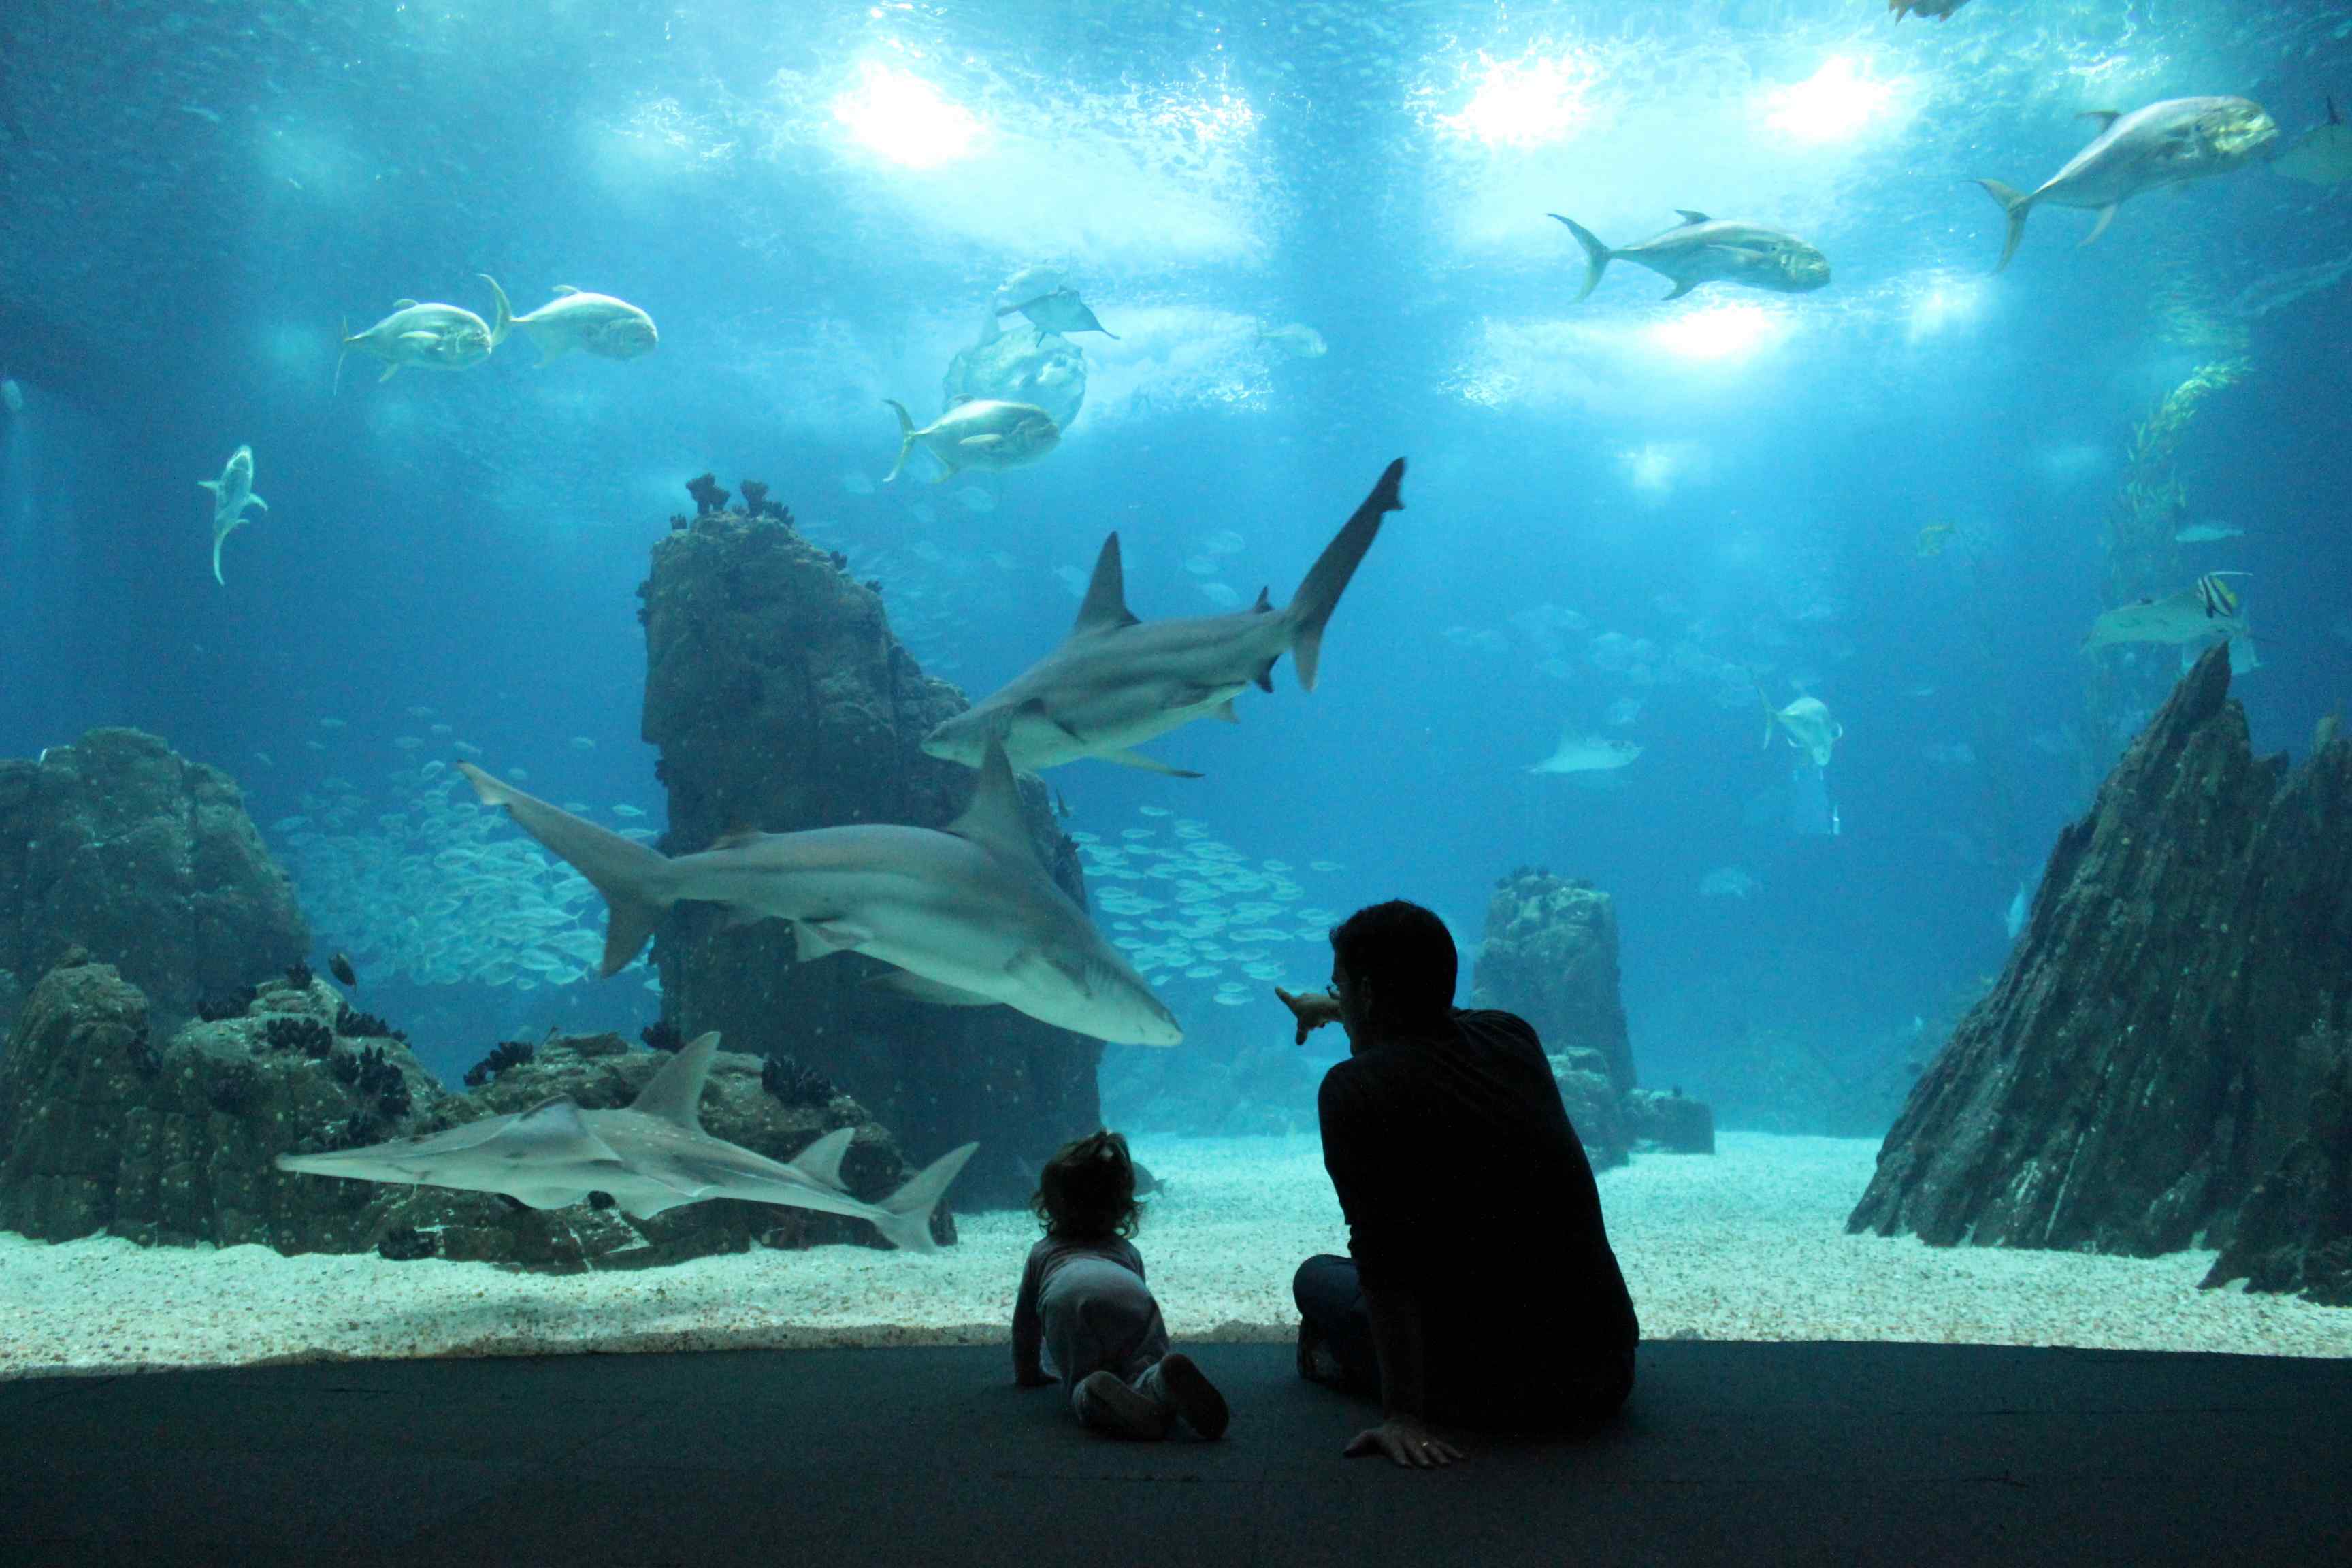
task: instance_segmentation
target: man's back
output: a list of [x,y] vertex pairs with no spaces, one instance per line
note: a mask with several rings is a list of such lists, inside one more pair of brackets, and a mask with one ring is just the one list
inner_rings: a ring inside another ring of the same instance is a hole
[[1432,1384],[1467,1404],[1584,1379],[1628,1363],[1639,1325],[1602,1223],[1596,1185],[1533,1029],[1505,1012],[1455,1013],[1452,1037],[1380,1045],[1331,1068],[1318,1095],[1326,1163],[1350,1227],[1350,1247],[1366,1289],[1411,1289],[1422,1301]]

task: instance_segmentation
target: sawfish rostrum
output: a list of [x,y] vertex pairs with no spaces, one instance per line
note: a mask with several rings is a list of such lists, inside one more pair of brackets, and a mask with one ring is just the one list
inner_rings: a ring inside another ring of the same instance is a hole
[[1787,293],[1809,292],[1831,282],[1831,265],[1821,251],[1795,236],[1754,224],[1716,220],[1696,210],[1677,209],[1685,223],[1653,237],[1622,247],[1612,247],[1574,221],[1558,214],[1548,214],[1569,229],[1585,252],[1588,270],[1576,299],[1581,301],[1593,292],[1611,260],[1622,259],[1641,265],[1670,279],[1675,285],[1665,299],[1679,299],[1702,283],[1716,282]]
[[969,1142],[941,1157],[877,1205],[860,1201],[843,1187],[840,1168],[855,1129],[827,1132],[784,1163],[709,1134],[701,1126],[698,1109],[720,1037],[702,1035],[664,1063],[625,1110],[584,1110],[568,1097],[552,1098],[527,1111],[485,1118],[436,1134],[331,1152],[278,1155],[276,1168],[289,1173],[500,1194],[536,1209],[567,1207],[605,1192],[630,1216],[643,1219],[685,1205],[722,1197],[867,1219],[896,1247],[922,1253],[936,1250],[929,1221],[942,1194],[979,1145]]
[[601,972],[609,977],[634,960],[666,911],[680,901],[718,902],[749,920],[779,919],[791,922],[803,963],[853,950],[896,967],[868,984],[914,999],[950,1005],[1006,1005],[1044,1022],[1106,1041],[1157,1046],[1181,1043],[1182,1028],[1156,994],[1053,880],[1030,837],[1003,747],[990,747],[971,805],[944,830],[888,824],[732,835],[698,853],[669,857],[513,788],[469,763],[457,764],[484,804],[505,806],[525,830],[588,879],[608,903],[608,930]]
[[2008,225],[1998,270],[2006,268],[2016,252],[2031,209],[2044,204],[2095,210],[2098,219],[2081,244],[2087,246],[2106,231],[2122,202],[2144,192],[2232,172],[2274,153],[2280,136],[2276,124],[2260,105],[2241,97],[2208,96],[2159,101],[2126,114],[2105,110],[2090,111],[2083,117],[2101,121],[2101,132],[2048,181],[2026,194],[1991,179],[1976,181],[2002,207]]
[[1222,616],[1142,623],[1126,605],[1118,535],[1107,538],[1075,625],[1059,647],[1008,685],[964,713],[939,724],[922,742],[927,754],[977,765],[999,741],[1020,766],[1035,769],[1089,757],[1150,771],[1192,776],[1131,749],[1204,715],[1237,722],[1233,700],[1253,683],[1270,691],[1272,668],[1287,652],[1306,690],[1316,685],[1321,638],[1338,602],[1390,511],[1403,509],[1398,488],[1406,465],[1395,460],[1318,558],[1288,605],[1277,610],[1263,590],[1255,607]]

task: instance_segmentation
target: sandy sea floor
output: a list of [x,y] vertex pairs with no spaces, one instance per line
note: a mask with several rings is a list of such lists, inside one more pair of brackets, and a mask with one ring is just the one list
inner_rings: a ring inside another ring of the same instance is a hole
[[[148,1248],[110,1237],[53,1245],[0,1233],[0,1377],[351,1358],[1002,1342],[1034,1222],[1019,1214],[960,1216],[961,1244],[929,1258],[846,1247],[720,1257],[656,1270],[547,1278],[438,1259],[391,1264],[372,1255],[281,1257],[265,1248]],[[1647,1156],[1600,1178],[1606,1219],[1648,1339],[1910,1341],[2352,1356],[2352,1310],[2198,1286],[2214,1255],[2192,1251],[2153,1260],[1970,1247],[1930,1248],[1913,1240],[1847,1237],[1842,1223],[1872,1173],[1877,1142],[1727,1133],[1716,1157]],[[1287,1285],[1297,1261],[1314,1251],[1344,1251],[1344,1236],[1314,1138],[1138,1138],[1137,1153],[1165,1183],[1138,1241],[1172,1332],[1179,1341],[1286,1339],[1296,1327]]]

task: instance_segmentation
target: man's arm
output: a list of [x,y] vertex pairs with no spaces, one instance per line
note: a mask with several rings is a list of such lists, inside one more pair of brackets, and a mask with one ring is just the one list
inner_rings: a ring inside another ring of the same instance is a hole
[[1425,1345],[1421,1301],[1415,1291],[1392,1287],[1363,1289],[1381,1373],[1383,1414],[1387,1418],[1410,1417],[1417,1420],[1425,1415]]

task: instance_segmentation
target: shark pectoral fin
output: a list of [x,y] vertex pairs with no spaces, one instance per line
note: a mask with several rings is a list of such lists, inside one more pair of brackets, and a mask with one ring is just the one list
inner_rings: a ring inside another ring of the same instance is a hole
[[247,499],[247,503],[265,510],[269,510],[268,502],[257,493],[249,493]]
[[387,363],[385,368],[378,378],[380,383],[387,382],[396,374],[401,367],[400,362],[394,361]]
[[1234,700],[1229,698],[1212,711],[1212,716],[1223,722],[1238,724],[1240,721]]
[[1133,750],[1091,752],[1096,759],[1126,767],[1182,778],[1198,778],[1204,775],[1196,771],[1178,768]]
[[1033,697],[1021,704],[1014,710],[1015,715],[1025,715],[1050,724],[1074,742],[1082,746],[1088,744],[1086,738],[1067,724],[1051,714],[1042,697]]
[[207,479],[196,481],[199,487],[206,489],[214,494],[216,499],[219,495],[222,488],[221,481]]
[[1676,280],[1674,288],[1663,300],[1669,300],[1679,299],[1691,292],[1696,286],[1695,282],[1687,280]]
[[624,1214],[634,1219],[650,1218],[674,1208],[699,1201],[698,1194],[672,1191],[657,1194],[639,1194],[622,1203],[619,1206]]
[[1077,989],[1081,994],[1090,997],[1094,994],[1093,987],[1083,968],[1054,958],[1040,949],[1025,948],[1016,952],[1004,965],[1004,973],[1016,980],[1025,975],[1038,974],[1042,971],[1050,971]]
[[2100,209],[2094,228],[2078,243],[2078,247],[2087,247],[2098,239],[2113,223],[2119,207],[2119,204],[2112,204]]
[[892,993],[910,1000],[948,1006],[985,1006],[997,1005],[997,999],[900,969],[874,976],[864,983],[864,989]]
[[843,1190],[841,1167],[844,1157],[856,1131],[854,1127],[839,1129],[818,1138],[786,1162],[811,1180],[836,1190]]
[[1276,660],[1270,658],[1255,677],[1255,682],[1262,690],[1270,693],[1274,690],[1272,676]]
[[873,931],[838,917],[793,921],[797,961],[806,963],[840,951],[853,950],[872,939]]

